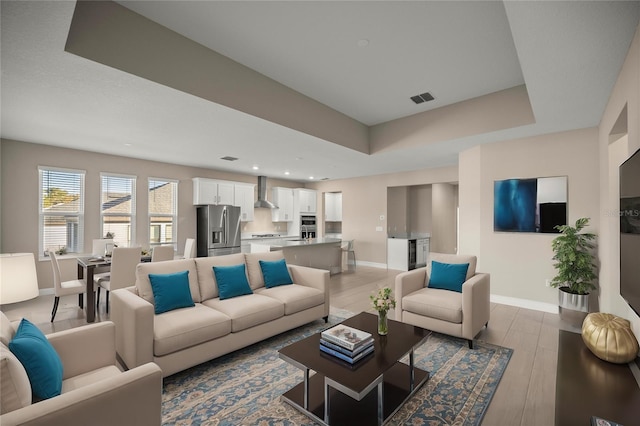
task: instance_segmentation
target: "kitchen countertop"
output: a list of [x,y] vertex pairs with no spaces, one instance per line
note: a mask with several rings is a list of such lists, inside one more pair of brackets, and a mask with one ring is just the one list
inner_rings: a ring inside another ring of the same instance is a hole
[[313,246],[326,244],[339,243],[342,241],[341,239],[322,237],[318,238],[314,238],[307,240],[300,240],[302,239],[294,240],[280,239],[273,241],[266,241],[262,243],[258,240],[252,240],[251,243],[253,245],[265,245],[271,247],[272,250],[277,249],[289,247],[296,247]]

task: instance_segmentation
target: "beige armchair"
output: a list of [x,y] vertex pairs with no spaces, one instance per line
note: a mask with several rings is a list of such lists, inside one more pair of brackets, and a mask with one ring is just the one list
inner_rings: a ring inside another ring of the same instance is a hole
[[51,334],[46,336],[55,349],[61,359],[64,372],[61,395],[35,403],[31,402],[31,389],[25,370],[8,348],[8,343],[12,338],[18,323],[9,323],[5,315],[1,313],[2,342],[0,346],[2,373],[2,387],[1,391],[2,411],[0,422],[2,426],[19,425],[155,425],[161,425],[162,373],[157,364],[151,363],[123,372],[116,366],[115,327],[112,322],[101,322]]
[[[468,339],[469,347],[473,349],[473,340],[483,327],[488,326],[490,311],[490,276],[486,273],[476,273],[477,258],[473,256],[435,253],[431,252],[426,267],[420,268],[399,274],[396,278],[395,284],[396,312],[396,320],[448,335]],[[469,263],[466,279],[462,286],[462,292],[427,287],[430,278],[433,260],[443,263],[452,264]]]

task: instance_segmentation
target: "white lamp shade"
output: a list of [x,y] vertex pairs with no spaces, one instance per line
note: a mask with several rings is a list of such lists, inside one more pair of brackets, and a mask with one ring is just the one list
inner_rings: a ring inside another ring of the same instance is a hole
[[37,297],[39,293],[38,283],[35,264],[35,259],[33,253],[14,253],[12,254],[0,254],[0,305],[5,304],[23,301]]

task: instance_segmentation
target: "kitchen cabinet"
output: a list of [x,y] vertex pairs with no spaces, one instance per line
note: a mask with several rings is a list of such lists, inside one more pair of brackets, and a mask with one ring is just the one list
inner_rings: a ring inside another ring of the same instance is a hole
[[241,207],[241,220],[246,222],[254,220],[254,203],[255,185],[249,184],[234,184],[234,205]]
[[317,191],[313,190],[305,189],[296,189],[294,194],[298,199],[298,213],[316,213],[317,209]]
[[216,205],[221,204],[234,205],[234,182],[221,181],[203,178],[193,178],[193,205],[200,205],[212,204]]
[[272,211],[272,222],[289,222],[293,221],[294,213],[294,190],[290,188],[274,187],[272,190],[272,202],[280,208],[274,209]]
[[342,221],[342,193],[325,193],[325,221],[334,222],[338,222]]

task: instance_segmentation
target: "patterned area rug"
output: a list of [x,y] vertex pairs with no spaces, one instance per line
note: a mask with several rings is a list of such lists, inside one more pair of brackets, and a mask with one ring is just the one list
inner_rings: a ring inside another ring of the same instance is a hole
[[[163,425],[275,425],[290,426],[313,425],[312,421],[278,398],[303,379],[302,371],[279,359],[277,350],[289,344],[324,329],[329,325],[319,320],[238,351],[165,378],[163,393]],[[416,366],[430,372],[432,378],[393,417],[388,424],[435,425],[479,425],[512,354],[513,350],[477,341],[475,350],[469,350],[465,340],[434,333],[415,353]],[[329,326],[354,315],[347,311],[337,311],[330,316]]]

